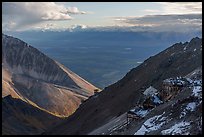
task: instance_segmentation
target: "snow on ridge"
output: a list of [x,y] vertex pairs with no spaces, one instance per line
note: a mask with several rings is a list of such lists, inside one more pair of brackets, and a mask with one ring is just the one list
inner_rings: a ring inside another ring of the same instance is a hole
[[188,132],[187,132],[190,127],[190,123],[189,122],[185,122],[183,121],[174,125],[168,129],[164,130],[161,131],[162,135],[187,135],[190,133]]

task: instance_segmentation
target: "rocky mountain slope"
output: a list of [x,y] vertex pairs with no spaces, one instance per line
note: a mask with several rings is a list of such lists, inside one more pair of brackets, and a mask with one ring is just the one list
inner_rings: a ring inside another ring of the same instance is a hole
[[40,134],[43,132],[47,129],[50,128],[59,122],[61,119],[48,113],[25,102],[20,99],[16,98],[13,98],[10,94],[2,99],[2,135],[25,135],[23,134],[32,135]]
[[97,95],[93,96],[80,106],[75,113],[55,127],[44,133],[45,134],[87,134],[101,126],[109,122],[115,118],[128,111],[137,103],[142,95],[142,91],[146,88],[152,85],[154,87],[159,90],[161,90],[161,85],[163,80],[172,77],[182,76],[183,77],[202,65],[202,39],[195,37],[190,42],[182,43],[177,43],[156,55],[149,58],[143,62],[143,63],[126,74],[126,76],[114,84],[106,88],[101,92]]
[[[106,124],[89,133],[91,135],[100,135],[104,134],[109,135],[163,135],[195,135],[202,134],[202,67],[200,67],[195,70],[186,76],[185,77],[189,82],[187,86],[185,86],[172,98],[169,101],[165,101],[161,104],[157,106],[152,109],[148,109],[144,111],[145,113],[144,117],[136,120],[130,120],[127,126],[127,112],[118,117],[112,120]],[[173,93],[173,91],[170,92]],[[161,92],[163,91],[158,91]]]
[[[161,135],[201,135],[202,133],[202,78],[202,67],[200,67],[194,71],[186,78],[190,78],[193,84],[190,86],[184,88],[172,99],[170,101],[165,103],[160,106],[156,107],[147,117],[143,120],[139,122],[132,125],[132,129],[127,130],[126,133],[138,135],[156,135],[154,134]],[[192,77],[196,77],[196,79],[192,79]],[[197,83],[199,80],[199,84]]]
[[14,98],[18,98],[24,101],[53,115],[62,117],[71,115],[77,108],[82,102],[90,96],[94,94],[94,90],[98,88],[91,84],[56,61],[48,57],[35,48],[20,40],[16,38],[2,34],[2,93],[2,97],[10,95]]

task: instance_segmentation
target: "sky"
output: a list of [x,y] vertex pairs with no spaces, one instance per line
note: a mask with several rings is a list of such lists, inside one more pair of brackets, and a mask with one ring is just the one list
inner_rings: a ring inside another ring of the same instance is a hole
[[3,31],[15,31],[38,30],[64,30],[72,28],[78,28],[82,29],[102,27],[132,27],[137,28],[134,30],[140,30],[141,28],[149,30],[157,30],[166,31],[174,29],[180,31],[189,31],[195,29],[202,29],[202,2],[2,2],[2,27]]

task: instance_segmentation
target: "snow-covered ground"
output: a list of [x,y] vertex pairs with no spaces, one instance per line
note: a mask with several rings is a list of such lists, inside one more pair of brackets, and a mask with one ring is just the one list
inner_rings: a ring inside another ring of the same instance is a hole
[[[139,129],[139,130],[136,131],[134,135],[144,135],[149,133],[149,132],[162,130],[161,133],[163,135],[186,135],[190,134],[189,131],[189,130],[191,127],[190,122],[184,121],[184,120],[180,122],[174,123],[174,125],[166,129],[163,126],[165,124],[172,120],[173,119],[167,119],[169,118],[162,116],[166,113],[164,111],[163,114],[159,115],[157,115],[146,120]],[[188,77],[188,81],[193,84],[192,87],[192,92],[191,96],[202,98],[202,80],[192,80],[189,78]],[[203,101],[201,100],[200,102],[196,101],[193,101],[188,103],[183,106],[183,111],[181,111],[179,119],[180,118],[184,118],[187,114],[192,112],[196,110],[196,107]],[[165,129],[161,129],[163,128]]]
[[145,117],[150,111],[150,110],[139,108],[141,109],[131,109],[130,111],[141,117]]
[[162,117],[165,112],[163,112],[163,114],[152,117],[146,120],[139,130],[133,135],[145,135],[145,134],[150,132],[152,131],[159,130],[157,129],[161,128],[162,125],[165,124],[166,117]]
[[194,135],[202,133],[202,116],[199,114],[202,114],[201,108],[202,98],[202,81],[199,75],[203,75],[197,70],[185,77],[184,81],[183,80],[180,76],[175,79],[181,83],[185,82],[189,85],[185,86],[182,91],[177,94],[179,95],[172,99],[168,102],[164,102],[156,95],[151,96],[151,100],[155,104],[161,104],[152,109],[147,110],[142,107],[131,109],[130,111],[143,118],[137,121],[133,121],[129,126],[123,125],[125,122],[125,115],[121,118],[117,118],[109,123],[105,126],[101,127],[90,134],[97,133],[101,134],[102,133],[112,135],[123,135],[127,134],[142,135],[147,135],[152,134],[157,135]]
[[162,104],[164,102],[160,100],[158,96],[154,95],[153,98],[154,98],[153,101],[155,104]]
[[186,109],[190,111],[194,111],[196,107],[196,103],[194,102],[189,103],[186,107]]
[[190,102],[192,103],[188,103],[181,113],[180,116],[180,118],[184,118],[182,117],[186,116],[186,115],[190,110],[190,112],[195,111],[196,108],[198,104],[195,103],[197,102]]
[[137,110],[136,114],[142,117],[144,117],[148,114],[149,110],[144,110],[142,109],[138,111]]
[[[201,93],[202,95],[202,86],[194,86],[192,92],[193,92],[192,95],[198,97],[199,97],[203,98],[202,97]],[[200,96],[199,96],[199,95],[200,95]]]
[[164,130],[161,131],[162,135],[189,135],[188,129],[190,128],[190,123],[189,122],[185,122],[183,121],[174,125],[168,129]]

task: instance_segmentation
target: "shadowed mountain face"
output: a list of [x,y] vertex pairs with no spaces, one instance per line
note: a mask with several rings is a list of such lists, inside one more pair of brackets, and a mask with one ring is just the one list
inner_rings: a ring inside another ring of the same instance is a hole
[[44,54],[19,39],[15,38],[2,34],[2,74],[3,72],[2,83],[3,87],[2,96],[12,95],[13,97],[21,99],[26,102],[53,114],[61,116],[68,116],[72,114],[77,108],[81,103],[84,100],[91,95],[93,95],[95,89],[97,88],[80,77],[65,67],[61,64],[51,59]]
[[[128,126],[126,126],[127,118],[127,113],[122,114],[122,115],[111,120],[106,124],[101,126],[88,134],[89,135],[201,135],[202,133],[202,75],[202,66],[187,75],[184,79],[187,78],[189,83],[180,90],[175,90],[169,92],[173,97],[169,101],[165,101],[161,104],[151,109],[140,111],[136,110],[137,114],[143,114],[143,119],[131,120]],[[163,91],[159,91],[160,94]]]
[[30,135],[35,134],[39,134],[43,132],[48,128],[55,125],[56,123],[60,121],[60,118],[54,116],[29,104],[25,102],[20,99],[12,98],[12,96],[10,94],[2,99],[2,134],[5,135],[22,135],[26,134]]
[[52,129],[45,134],[87,134],[97,128],[101,126],[109,121],[113,118],[122,114],[130,110],[139,99],[142,94],[141,88],[145,88],[151,85],[160,90],[161,81],[170,77],[184,76],[191,72],[202,65],[202,39],[195,37],[190,42],[182,43],[177,43],[156,55],[149,58],[143,62],[143,63],[126,74],[126,76],[116,83],[106,88],[95,97],[89,99],[79,107],[75,113],[64,121],[59,125]]

